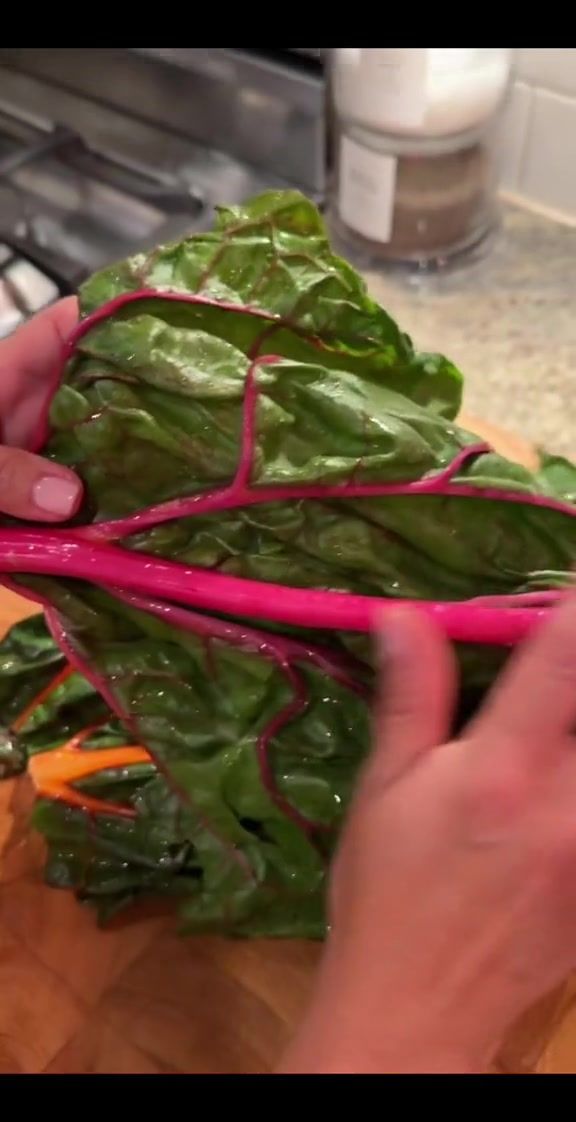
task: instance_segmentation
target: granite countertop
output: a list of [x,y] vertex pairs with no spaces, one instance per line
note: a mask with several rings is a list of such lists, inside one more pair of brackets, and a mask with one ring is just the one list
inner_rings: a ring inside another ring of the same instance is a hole
[[505,206],[502,229],[489,256],[471,271],[413,288],[389,277],[367,273],[370,291],[411,336],[417,349],[443,352],[460,367],[465,377],[464,405],[467,413],[525,436],[547,448],[576,458],[576,425],[574,421],[573,396],[576,390],[576,230],[515,207]]

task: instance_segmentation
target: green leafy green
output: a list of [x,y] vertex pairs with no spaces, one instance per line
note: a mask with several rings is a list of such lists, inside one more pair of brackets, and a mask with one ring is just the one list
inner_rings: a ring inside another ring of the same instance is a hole
[[[326,871],[369,739],[372,656],[369,634],[310,626],[304,595],[300,617],[287,627],[273,610],[285,587],[438,603],[471,601],[495,597],[509,608],[515,597],[566,585],[576,550],[576,468],[557,457],[545,457],[536,475],[498,456],[457,425],[462,376],[444,356],[419,353],[386,312],[371,299],[361,278],[331,250],[315,206],[295,192],[274,192],[218,214],[214,230],[127,260],[92,277],[79,292],[82,317],[51,412],[46,455],[75,468],[84,479],[87,500],[70,530],[58,575],[17,573],[16,579],[44,602],[57,647],[39,622],[21,625],[0,649],[0,703],[8,727],[67,659],[76,670],[32,715],[17,736],[27,755],[54,747],[87,726],[99,725],[81,750],[93,752],[127,742],[147,748],[151,763],[104,769],[76,784],[76,790],[123,807],[128,814],[92,813],[42,796],[34,820],[48,841],[47,879],[95,903],[102,919],[141,896],[170,896],[186,930],[217,930],[239,935],[318,936],[323,933]],[[485,636],[458,648],[463,680],[456,729],[476,706],[508,654]],[[189,565],[217,577],[259,580],[258,612],[248,619],[227,618],[214,585],[213,603],[197,612]],[[152,575],[145,590],[127,579],[137,555],[141,574],[161,557],[180,563],[187,596],[158,597]],[[102,559],[91,584],[70,577],[78,556]],[[25,526],[18,531],[32,553],[39,545]]]
[[564,457],[558,455],[554,455],[542,450],[540,454],[540,465],[538,475],[539,480],[550,489],[552,494],[561,496],[570,502],[576,503],[576,466]]

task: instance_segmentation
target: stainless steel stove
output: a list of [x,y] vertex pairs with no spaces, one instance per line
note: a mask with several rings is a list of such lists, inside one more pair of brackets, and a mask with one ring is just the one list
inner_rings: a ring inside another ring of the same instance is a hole
[[233,204],[270,187],[298,186],[322,202],[324,182],[324,103],[322,49],[44,48],[0,49],[0,336],[5,335],[34,312],[72,290],[92,271],[128,254],[210,226],[215,203]]

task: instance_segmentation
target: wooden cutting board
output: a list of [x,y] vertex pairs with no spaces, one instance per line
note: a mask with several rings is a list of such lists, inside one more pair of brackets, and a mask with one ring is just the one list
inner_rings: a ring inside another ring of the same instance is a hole
[[[170,919],[149,915],[104,933],[96,928],[93,913],[80,907],[69,894],[46,888],[41,882],[42,843],[26,829],[32,794],[26,777],[15,782],[0,784],[0,1073],[257,1073],[271,1070],[306,1004],[320,948],[306,942],[232,941],[216,938],[178,939]],[[569,985],[543,1002],[511,1034],[495,1070],[502,1072],[576,1072],[576,986]],[[534,463],[534,451],[526,442],[462,417],[465,426],[489,440],[512,459]],[[0,633],[35,608],[4,590],[0,590]]]

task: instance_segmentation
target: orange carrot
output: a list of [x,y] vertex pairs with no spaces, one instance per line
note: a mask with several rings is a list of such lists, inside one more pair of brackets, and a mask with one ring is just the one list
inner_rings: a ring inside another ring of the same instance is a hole
[[74,789],[72,785],[75,781],[109,768],[122,768],[137,763],[150,762],[151,756],[142,746],[124,745],[87,751],[80,751],[81,745],[99,726],[92,726],[77,734],[62,746],[32,756],[29,761],[28,771],[40,796],[65,802],[68,805],[78,807],[90,813],[105,813],[130,818],[136,817],[136,813],[132,808],[93,797]]

